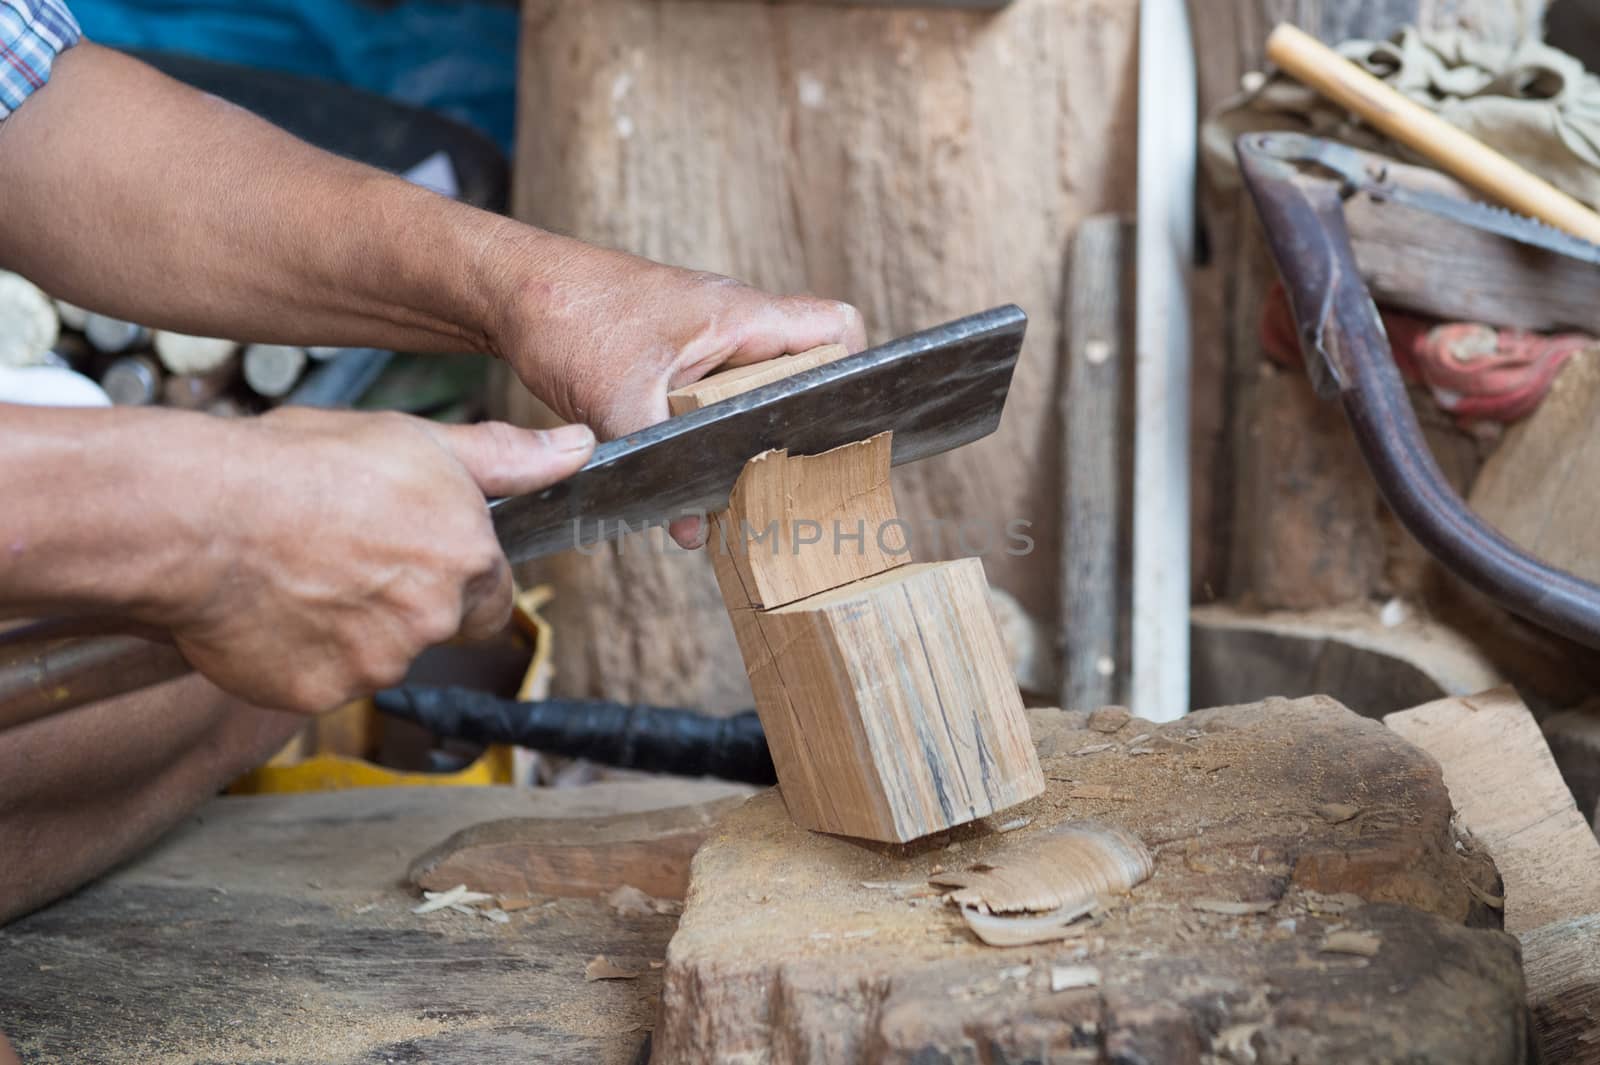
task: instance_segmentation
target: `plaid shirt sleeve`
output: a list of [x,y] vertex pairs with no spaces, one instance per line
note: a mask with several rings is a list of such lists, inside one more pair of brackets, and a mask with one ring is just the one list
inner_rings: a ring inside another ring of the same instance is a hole
[[79,41],[82,32],[63,0],[0,0],[0,120],[6,118],[33,92],[45,84],[56,56]]

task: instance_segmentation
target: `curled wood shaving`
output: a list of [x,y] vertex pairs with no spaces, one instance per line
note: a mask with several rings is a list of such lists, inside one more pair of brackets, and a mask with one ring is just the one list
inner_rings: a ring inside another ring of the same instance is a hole
[[1365,957],[1373,957],[1378,953],[1382,942],[1382,937],[1375,933],[1350,930],[1340,930],[1328,934],[1324,939],[1320,948],[1323,952],[1355,955]]
[[610,961],[604,954],[598,954],[587,963],[584,970],[584,978],[586,982],[606,980],[634,979],[641,975],[640,971],[626,969],[619,966]]
[[949,899],[958,906],[994,913],[1043,912],[1085,908],[1103,895],[1121,894],[1151,876],[1154,859],[1140,839],[1120,827],[1085,821],[1070,822],[1015,843],[987,859],[991,869],[936,873],[928,879],[936,885],[954,888]]
[[961,907],[961,914],[968,926],[981,942],[991,946],[1002,947],[1021,946],[1055,941],[1079,934],[1080,929],[1073,927],[1075,922],[1091,912],[1097,904],[1090,902],[1074,907],[1064,907],[1056,911],[1040,915],[1012,916],[997,916],[972,907]]
[[471,904],[490,900],[491,896],[485,893],[469,891],[463,883],[443,892],[424,891],[424,902],[412,908],[412,913],[420,915],[448,908],[465,907]]

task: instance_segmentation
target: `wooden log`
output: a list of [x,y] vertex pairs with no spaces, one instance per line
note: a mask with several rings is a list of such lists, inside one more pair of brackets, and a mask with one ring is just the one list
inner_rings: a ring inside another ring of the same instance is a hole
[[142,347],[150,340],[150,332],[144,326],[103,314],[91,313],[87,316],[84,332],[87,339],[102,354],[112,355],[130,351]]
[[242,359],[243,377],[254,393],[268,399],[282,398],[291,391],[305,369],[308,358],[304,348],[286,345],[266,344],[252,344],[245,349]]
[[[775,794],[760,795],[722,821],[694,859],[685,912],[670,947],[653,1060],[681,1065],[734,1061],[969,1062],[973,1061],[1160,1062],[1175,1065],[1249,1061],[1523,1063],[1527,1024],[1516,945],[1477,896],[1497,889],[1491,863],[1453,830],[1450,803],[1435,762],[1375,721],[1359,718],[1323,697],[1202,711],[1166,726],[1126,716],[1091,723],[1082,712],[1037,711],[1030,716],[1050,790],[1015,811],[911,846],[877,849],[795,828]],[[1050,942],[1004,949],[982,945],[928,877],[1024,861],[1059,827],[1087,821],[1120,828],[1153,849],[1153,876]]]
[[61,326],[56,309],[47,295],[25,278],[7,271],[0,271],[0,366],[17,367],[40,364],[57,340]]
[[161,393],[163,375],[156,360],[143,355],[126,355],[116,359],[107,366],[99,381],[115,405],[128,406],[150,405],[157,401]]
[[1196,698],[1208,705],[1238,705],[1275,695],[1291,697],[1326,694],[1366,717],[1378,717],[1446,696],[1472,694],[1506,682],[1497,668],[1469,638],[1439,621],[1415,612],[1390,620],[1380,608],[1363,606],[1302,612],[1259,612],[1216,603],[1192,610],[1193,679]]
[[167,331],[158,331],[153,334],[152,344],[158,357],[169,372],[176,375],[206,375],[224,367],[238,350],[239,345],[232,340],[194,336]]
[[1470,697],[1442,700],[1385,717],[1388,726],[1438,759],[1452,801],[1465,827],[1487,848],[1504,879],[1504,926],[1522,940],[1529,1003],[1546,1060],[1593,1065],[1600,1060],[1600,1035],[1594,1007],[1600,1006],[1600,980],[1593,960],[1600,955],[1600,847],[1585,817],[1578,811],[1530,712],[1508,687]]
[[1128,643],[1129,455],[1126,448],[1128,390],[1124,367],[1130,347],[1132,225],[1111,214],[1085,219],[1073,237],[1066,291],[1062,459],[1065,477],[1060,598],[1060,640],[1062,667],[1059,701],[1063,707],[1087,709],[1126,701],[1130,663]]
[[463,883],[471,890],[499,895],[581,897],[603,896],[622,886],[632,886],[654,897],[682,899],[687,889],[690,858],[719,818],[745,801],[744,795],[736,794],[706,802],[636,813],[594,817],[516,818],[486,822],[461,830],[417,858],[406,876],[417,887],[442,891]]
[[[772,290],[842,298],[859,306],[877,342],[999,303],[1018,302],[1032,317],[1004,420],[993,438],[893,472],[901,517],[921,530],[932,520],[1031,521],[1032,553],[984,557],[990,580],[1054,629],[1060,472],[1057,419],[1062,248],[1077,221],[1090,212],[1132,209],[1134,7],[1072,0],[1022,0],[996,12],[802,4],[535,0],[523,6],[516,215],[536,224],[666,261],[729,274]],[[749,689],[720,597],[698,558],[624,541],[591,557],[574,552],[533,566],[525,576],[553,584],[557,691],[730,710],[750,706]],[[524,421],[538,416],[510,384],[501,413]],[[963,553],[956,543],[922,556],[929,560]]]

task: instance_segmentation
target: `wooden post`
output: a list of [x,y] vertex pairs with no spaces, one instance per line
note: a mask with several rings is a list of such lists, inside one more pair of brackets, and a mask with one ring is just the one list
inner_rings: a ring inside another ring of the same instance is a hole
[[[1061,472],[1058,458],[1059,321],[1064,247],[1078,221],[1092,212],[1132,209],[1134,7],[1087,0],[1017,0],[1001,10],[646,0],[528,0],[524,4],[514,213],[533,224],[676,264],[725,273],[773,291],[812,293],[857,304],[876,343],[1006,301],[1024,306],[1031,320],[1003,422],[994,437],[892,473],[899,514],[919,532],[919,557],[929,561],[966,554],[952,533],[932,544],[932,524],[1026,522],[1032,550],[984,554],[986,575],[1054,636]],[[592,553],[568,552],[527,567],[524,579],[551,583],[557,691],[733,711],[750,705],[750,691],[720,596],[699,559],[631,537]],[[538,419],[521,386],[508,379],[499,414],[525,423]]]
[[[1037,795],[1045,786],[990,603],[982,565],[977,559],[914,566],[889,482],[891,437],[886,433],[815,456],[791,456],[779,450],[751,458],[734,489],[727,510],[712,517],[708,548],[746,668],[788,810],[795,822],[813,830],[902,843],[997,811]],[[677,415],[845,353],[835,347],[717,376],[669,394],[669,407]]]

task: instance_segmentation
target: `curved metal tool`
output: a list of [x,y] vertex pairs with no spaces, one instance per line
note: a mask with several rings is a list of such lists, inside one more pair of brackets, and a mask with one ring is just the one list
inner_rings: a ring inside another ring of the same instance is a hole
[[1311,380],[1321,397],[1340,399],[1364,459],[1388,504],[1413,536],[1446,567],[1516,615],[1587,646],[1600,649],[1600,586],[1545,564],[1520,549],[1471,511],[1444,477],[1427,446],[1398,370],[1377,310],[1360,275],[1343,216],[1343,199],[1352,191],[1409,196],[1412,205],[1525,243],[1600,263],[1600,248],[1497,208],[1387,186],[1343,146],[1298,134],[1259,133],[1243,135],[1235,145],[1243,174],[1287,290]]

